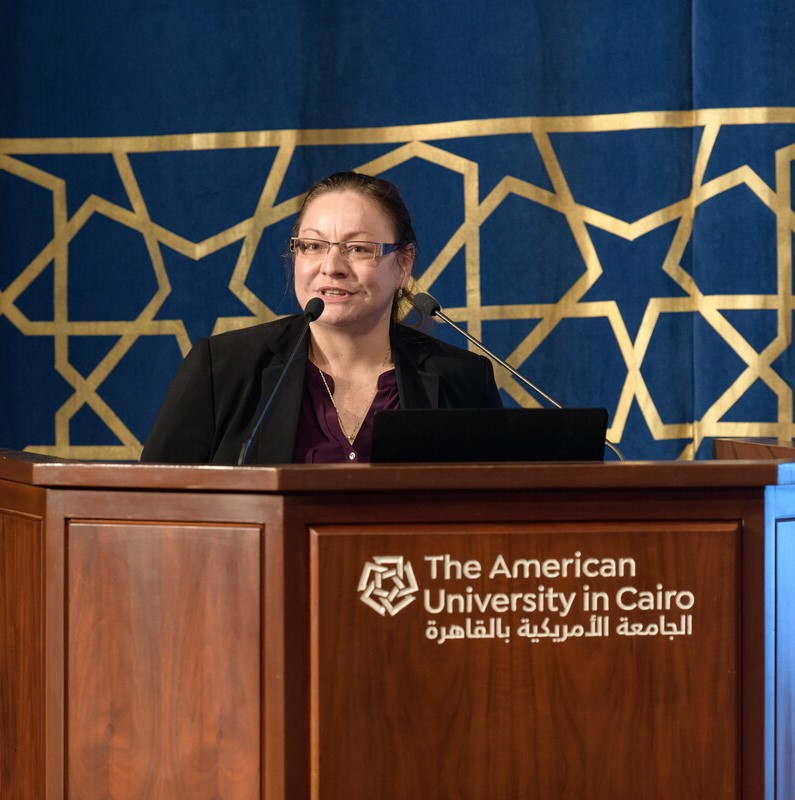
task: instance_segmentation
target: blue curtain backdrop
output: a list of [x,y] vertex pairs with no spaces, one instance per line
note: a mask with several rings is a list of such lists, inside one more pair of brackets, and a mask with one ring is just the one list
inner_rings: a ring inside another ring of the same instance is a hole
[[[511,0],[496,3],[359,0],[275,2],[201,0],[139,3],[30,1],[0,10],[0,446],[81,458],[136,459],[170,378],[193,341],[213,333],[294,311],[282,257],[301,195],[312,181],[338,169],[357,168],[396,181],[413,210],[421,243],[416,278],[454,317],[563,405],[604,405],[610,412],[610,436],[630,459],[685,459],[709,456],[713,436],[793,436],[792,260],[795,223],[791,189],[795,159],[795,7],[791,2],[683,1],[660,3]],[[537,400],[509,375],[497,372],[506,405],[536,406]],[[438,327],[436,335],[464,345],[453,331]]]

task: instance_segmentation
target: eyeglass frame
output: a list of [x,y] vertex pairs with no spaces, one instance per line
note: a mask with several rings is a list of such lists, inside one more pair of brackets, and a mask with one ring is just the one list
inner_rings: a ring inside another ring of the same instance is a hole
[[304,241],[324,244],[328,246],[326,252],[322,254],[324,257],[330,253],[332,247],[337,245],[343,258],[348,258],[349,245],[360,244],[368,244],[377,246],[377,250],[369,260],[373,261],[384,256],[402,249],[403,245],[396,243],[377,242],[366,240],[351,240],[347,242],[336,242],[308,237],[291,237],[289,241],[290,252],[294,255],[306,255],[297,252],[296,246],[298,241]]

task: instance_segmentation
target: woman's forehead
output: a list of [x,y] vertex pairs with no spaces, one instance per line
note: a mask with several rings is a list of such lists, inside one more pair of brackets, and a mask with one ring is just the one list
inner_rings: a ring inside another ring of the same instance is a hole
[[373,235],[394,234],[394,227],[392,221],[377,201],[356,191],[345,190],[324,192],[310,201],[305,208],[301,222],[301,232],[311,229],[318,232],[345,230],[346,235],[368,234]]

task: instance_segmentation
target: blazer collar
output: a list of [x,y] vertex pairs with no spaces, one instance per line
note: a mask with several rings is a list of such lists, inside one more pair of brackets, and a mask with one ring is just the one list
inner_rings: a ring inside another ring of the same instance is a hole
[[[270,363],[263,369],[260,382],[260,395],[262,399],[255,418],[261,414],[265,404],[273,396],[270,407],[252,444],[257,463],[292,463],[293,450],[302,401],[306,367],[308,358],[308,339],[304,338],[304,346],[299,348],[292,363],[284,373],[285,365],[305,321],[301,315],[288,320],[283,332],[271,342],[269,348],[273,354]],[[273,394],[281,377],[277,395]]]

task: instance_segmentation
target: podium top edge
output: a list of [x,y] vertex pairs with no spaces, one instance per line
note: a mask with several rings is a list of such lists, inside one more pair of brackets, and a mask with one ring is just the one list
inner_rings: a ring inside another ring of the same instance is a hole
[[772,485],[795,483],[795,464],[773,459],[753,460],[736,459],[682,462],[655,462],[649,461],[589,463],[560,462],[460,463],[380,465],[362,464],[247,466],[181,465],[78,461],[0,449],[0,480],[40,487],[54,488],[232,492],[295,493],[414,490],[475,490],[592,489],[714,487],[757,489]]

